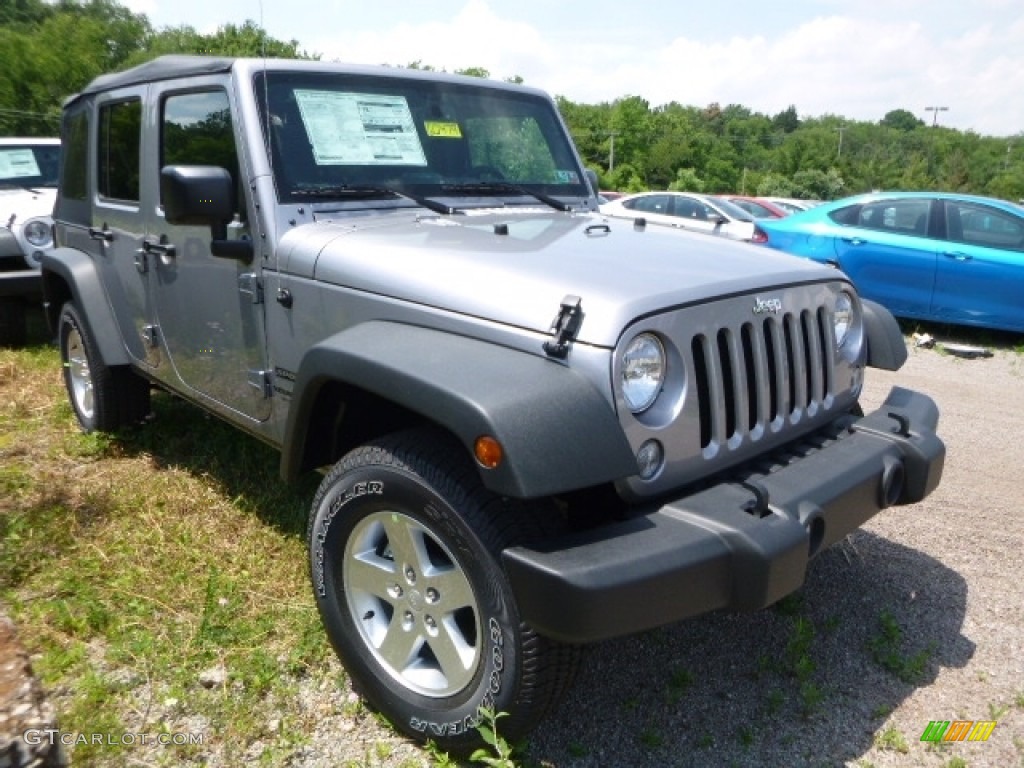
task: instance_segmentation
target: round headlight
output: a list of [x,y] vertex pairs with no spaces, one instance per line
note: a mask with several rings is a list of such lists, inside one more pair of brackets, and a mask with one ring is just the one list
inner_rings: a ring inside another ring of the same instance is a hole
[[622,359],[621,371],[622,381],[622,393],[628,407],[634,413],[642,412],[653,404],[661,390],[665,374],[665,353],[661,343],[654,335],[643,333],[633,338],[625,348]]
[[34,247],[39,248],[45,248],[52,244],[51,229],[48,223],[39,219],[35,219],[26,223],[23,230],[25,239]]
[[854,320],[854,313],[853,300],[850,294],[846,291],[842,291],[837,294],[833,318],[834,332],[836,347],[840,349],[846,340]]

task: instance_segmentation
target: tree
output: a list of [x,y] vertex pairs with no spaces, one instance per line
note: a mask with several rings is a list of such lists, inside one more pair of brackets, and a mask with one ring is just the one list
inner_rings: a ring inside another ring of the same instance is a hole
[[891,128],[902,131],[912,131],[916,128],[924,126],[924,122],[918,118],[910,111],[903,109],[896,109],[888,112],[880,122],[881,126]]

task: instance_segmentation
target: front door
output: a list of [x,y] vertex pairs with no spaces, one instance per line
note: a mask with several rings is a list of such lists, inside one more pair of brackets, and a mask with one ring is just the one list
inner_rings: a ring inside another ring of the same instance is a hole
[[[231,410],[258,420],[266,419],[271,411],[266,373],[262,296],[259,286],[259,273],[254,264],[211,255],[211,229],[206,226],[169,225],[160,205],[153,207],[145,242],[160,338],[177,378],[200,399],[210,399]],[[159,166],[151,169],[159,179],[159,168],[169,165],[221,166],[231,172],[237,190],[243,190],[228,93],[212,81],[205,87],[190,80],[190,91],[173,90],[169,83],[158,101]],[[249,218],[244,195],[237,194],[237,210],[233,236],[244,234]]]

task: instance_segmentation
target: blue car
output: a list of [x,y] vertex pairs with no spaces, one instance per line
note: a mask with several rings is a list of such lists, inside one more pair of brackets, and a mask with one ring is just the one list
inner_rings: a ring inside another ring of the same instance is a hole
[[992,198],[933,192],[890,192],[859,195],[828,203],[785,218],[758,221],[753,242],[838,267],[850,277],[864,298],[878,301],[899,317],[1024,332],[1024,206]]

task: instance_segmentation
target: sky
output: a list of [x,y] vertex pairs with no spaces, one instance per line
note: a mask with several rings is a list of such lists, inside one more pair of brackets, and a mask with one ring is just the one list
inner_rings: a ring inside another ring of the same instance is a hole
[[646,99],[652,108],[674,101],[689,106],[738,104],[771,117],[793,105],[801,118],[834,115],[854,120],[877,122],[894,109],[908,110],[922,120],[988,136],[1024,136],[1024,3],[1019,0],[734,0],[727,2],[597,0],[575,3],[553,0],[445,0],[390,2],[355,0],[120,0],[134,12],[146,14],[155,28],[189,25],[203,34],[251,19],[280,41],[297,41],[300,48],[325,60],[400,66],[416,62],[449,71],[482,66],[496,80],[520,76],[525,83],[577,103],[596,104],[634,95]]

